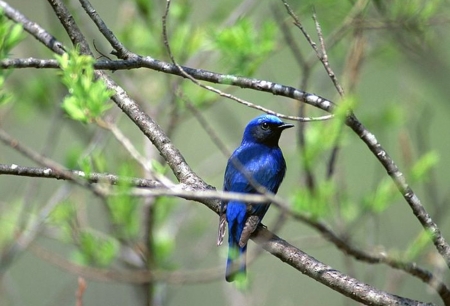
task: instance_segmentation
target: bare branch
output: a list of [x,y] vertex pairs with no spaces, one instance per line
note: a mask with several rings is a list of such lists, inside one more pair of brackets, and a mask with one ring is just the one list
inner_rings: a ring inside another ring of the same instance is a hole
[[107,26],[97,13],[93,6],[92,6],[88,0],[80,0],[80,2],[85,11],[94,22],[99,30],[107,40],[108,40],[115,51],[112,52],[112,54],[120,58],[125,59],[129,56],[132,55],[125,47],[117,38],[114,34]]
[[85,54],[92,55],[87,41],[79,28],[75,22],[74,18],[64,4],[59,0],[47,0],[52,7],[56,15],[60,21],[67,33],[74,46],[79,45],[80,47],[80,53]]
[[[113,185],[125,184],[140,188],[157,188],[164,187],[158,181],[138,178],[126,178],[111,174],[94,173],[86,174],[85,172],[77,170],[65,170],[66,173],[70,173],[71,176],[85,180],[90,183],[107,183]],[[53,168],[31,167],[20,166],[15,164],[5,165],[7,164],[0,164],[0,175],[10,175],[41,178],[50,178],[60,180],[70,180],[70,177],[62,174],[58,171],[54,171]]]
[[[93,186],[86,182],[80,179],[79,177],[68,171],[61,165],[43,156],[31,149],[21,144],[15,139],[10,136],[7,132],[0,128],[0,141],[7,145],[39,164],[48,168],[44,171],[44,175],[50,171],[54,173],[59,178],[63,178],[67,180],[70,180],[83,187],[91,191],[96,195],[102,197],[102,193]],[[12,165],[9,170],[20,170],[18,169],[14,169],[16,165]]]
[[56,38],[51,35],[39,25],[31,21],[22,14],[10,6],[4,1],[0,0],[0,7],[8,18],[19,24],[22,24],[24,29],[42,43],[48,48],[57,54],[61,54],[65,52],[63,44],[56,40]]
[[[254,90],[266,92],[298,100],[323,110],[331,114],[335,107],[333,102],[317,95],[299,90],[293,87],[279,84],[264,80],[222,74],[200,69],[180,66],[185,73],[197,80],[201,80],[217,84],[232,85]],[[99,60],[94,64],[94,68],[100,70],[124,70],[142,68],[146,68],[187,78],[177,67],[176,65],[154,59],[148,56],[145,57],[137,56],[131,59],[111,61],[109,60]],[[29,59],[20,60],[6,60],[0,61],[0,67],[5,69],[8,68],[60,68],[55,60]],[[283,118],[301,121],[317,121],[328,120],[332,116],[326,116],[314,118],[303,118],[292,116],[288,116],[276,113],[270,110],[266,111]]]
[[[322,236],[346,254],[351,256],[357,260],[369,263],[376,264],[384,263],[392,268],[401,270],[419,279],[434,289],[440,296],[446,305],[450,304],[450,291],[443,281],[434,276],[430,271],[420,267],[415,263],[402,261],[398,259],[394,258],[383,252],[371,253],[357,248],[351,244],[348,240],[338,236],[326,224],[298,213],[292,211],[287,208],[290,211],[286,212],[295,219],[307,224],[322,234]],[[274,203],[284,211],[287,207],[280,207],[280,203]]]
[[[174,196],[196,201],[206,204],[211,200],[215,201],[220,200],[235,200],[250,203],[266,203],[269,198],[282,212],[310,226],[322,234],[324,238],[333,244],[339,249],[358,260],[376,264],[383,263],[393,268],[401,270],[418,278],[429,285],[436,290],[443,300],[448,302],[450,298],[450,291],[442,281],[434,277],[432,273],[418,266],[414,263],[405,262],[392,258],[385,253],[375,254],[360,250],[353,246],[347,241],[335,234],[328,226],[321,222],[291,210],[288,204],[277,196],[269,193],[260,195],[210,190],[199,191],[194,189],[190,186],[183,184],[174,185],[168,188],[153,180],[134,178],[119,177],[115,175],[109,174],[93,173],[87,174],[81,171],[71,170],[74,175],[84,178],[91,183],[107,183],[112,185],[123,184],[146,189],[138,190],[132,190],[126,194],[134,196],[143,197]],[[46,178],[66,179],[48,168],[25,167],[16,165],[8,165],[0,164],[0,174]],[[113,191],[105,194],[113,195],[117,193]]]
[[372,287],[342,273],[333,268],[318,261],[314,258],[306,254],[299,249],[291,245],[262,227],[258,227],[254,239],[257,243],[262,244],[264,249],[304,274],[330,287],[348,297],[367,305],[433,305],[430,303],[424,303],[392,295]]
[[[329,63],[324,40],[321,28],[315,12],[314,11],[313,18],[316,26],[316,30],[319,38],[320,46],[320,53],[316,53],[319,59],[322,63],[325,69],[333,83],[340,96],[343,97],[344,95],[344,91],[342,87],[338,81],[336,75],[332,69]],[[315,48],[316,52],[319,52],[316,50]]]
[[[351,111],[347,117],[346,124],[361,138],[387,171],[388,175],[392,178],[400,192],[413,211],[414,214],[424,228],[431,233],[433,243],[438,251],[444,259],[448,267],[450,267],[450,246],[447,241],[443,237],[439,228],[434,222],[421,203],[420,200],[407,183],[405,177],[399,170],[397,166],[389,155],[382,147],[374,135],[367,130]],[[306,32],[296,16],[287,3],[283,0],[283,3],[294,20],[294,22],[304,34],[313,49],[320,55],[317,46],[312,40]]]
[[133,271],[108,269],[104,269],[79,265],[40,246],[34,243],[29,246],[34,255],[58,267],[63,270],[76,275],[79,275],[87,279],[105,282],[122,282],[136,284],[148,283],[150,281],[162,281],[171,284],[185,284],[206,283],[223,277],[223,268],[221,267],[189,271],[184,270],[175,272],[158,270],[139,270]]
[[98,119],[97,123],[99,126],[108,130],[112,133],[119,143],[127,150],[131,157],[133,157],[147,172],[151,174],[152,177],[162,184],[167,187],[174,185],[168,178],[161,174],[157,173],[151,163],[144,158],[138,151],[132,143],[120,130],[115,124],[105,121]]

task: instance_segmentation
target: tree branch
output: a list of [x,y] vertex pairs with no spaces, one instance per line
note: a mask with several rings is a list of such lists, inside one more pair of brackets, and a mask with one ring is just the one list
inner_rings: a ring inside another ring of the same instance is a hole
[[[122,177],[113,174],[95,173],[86,174],[85,172],[76,170],[70,170],[71,173],[85,179],[91,183],[107,183],[112,185],[127,184],[131,187],[144,188],[146,189],[131,191],[129,195],[143,197],[174,196],[199,202],[214,210],[215,206],[211,207],[210,203],[222,200],[235,200],[250,203],[263,203],[267,202],[268,198],[285,213],[317,230],[323,237],[334,245],[339,249],[358,260],[376,264],[383,263],[393,268],[398,269],[418,278],[429,285],[436,290],[446,304],[450,304],[450,291],[442,281],[434,277],[432,273],[418,266],[414,263],[404,262],[390,257],[386,254],[372,254],[358,249],[353,246],[347,241],[338,236],[326,225],[321,222],[295,212],[291,210],[287,204],[276,196],[268,194],[246,194],[211,190],[199,191],[186,184],[180,184],[168,187],[154,180]],[[14,164],[10,165],[0,164],[0,175],[11,175],[32,177],[61,179],[66,180],[67,178],[61,176],[56,172],[49,168],[29,167],[19,166]],[[106,194],[115,195],[113,191]]]
[[58,54],[63,54],[65,51],[63,44],[58,41],[44,29],[36,23],[31,21],[18,11],[11,7],[4,1],[0,1],[0,7],[8,18],[17,23],[22,25],[25,30],[42,43],[48,48],[54,52]]
[[[264,229],[260,229],[255,237],[259,243],[263,243],[265,249],[300,271],[351,298],[367,304],[390,305],[394,304],[407,305],[426,305],[423,303],[397,297],[375,289],[343,274],[317,261]],[[97,76],[103,79],[109,88],[115,90],[114,101],[152,142],[168,163],[178,180],[196,190],[209,190],[214,188],[207,184],[193,172],[180,153],[157,123],[151,118],[129,97],[125,91],[103,72],[97,71]],[[346,123],[355,133],[359,135],[389,174],[425,229],[431,232],[433,241],[439,252],[450,267],[450,247],[441,234],[439,229],[422,206],[418,198],[408,185],[394,162],[372,134],[360,123],[354,114],[350,113],[347,118]],[[336,106],[332,102],[319,96],[290,87],[267,81],[220,74],[193,68],[183,67],[184,72],[196,79],[219,84],[224,84],[242,87],[270,93],[295,99],[314,106],[332,114]],[[89,46],[73,21],[73,19],[60,1],[49,0],[73,42],[80,43],[83,53],[90,53]],[[136,54],[127,54],[126,59],[134,61],[125,69],[145,67],[166,73],[183,76],[180,70],[174,65],[148,57],[142,57]],[[5,10],[8,17],[22,24],[24,19],[13,19],[9,15],[17,16],[21,14],[14,10]],[[5,2],[0,0],[0,6],[5,8]],[[118,56],[123,55],[118,50]],[[110,34],[104,32],[105,37]],[[122,66],[124,61],[119,61]]]
[[254,239],[258,244],[262,244],[264,249],[277,257],[282,261],[288,264],[304,274],[356,301],[369,305],[431,305],[433,304],[420,302],[404,298],[387,293],[372,287],[344,274],[306,254],[299,249],[293,246],[264,228],[258,227]]

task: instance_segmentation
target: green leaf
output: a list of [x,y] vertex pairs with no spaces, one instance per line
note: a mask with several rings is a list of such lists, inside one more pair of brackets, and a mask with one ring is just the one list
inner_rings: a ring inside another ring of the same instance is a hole
[[153,171],[159,174],[164,175],[167,171],[168,170],[168,166],[166,164],[162,164],[156,160],[151,160],[151,164]]
[[74,120],[86,123],[89,121],[89,117],[85,113],[85,109],[80,105],[79,101],[76,97],[72,96],[66,96],[63,101],[62,106],[62,107],[67,114]]
[[78,160],[77,162],[81,170],[88,176],[93,172],[93,168],[91,158],[88,156],[81,156]]
[[55,207],[50,214],[48,218],[49,223],[57,224],[68,223],[72,221],[76,216],[76,209],[75,205],[71,202],[62,202]]
[[11,202],[7,210],[2,210],[0,214],[0,250],[14,241],[16,234],[18,230],[17,226],[20,218],[23,212],[20,207],[20,203],[16,202]]
[[[124,182],[118,185],[117,188],[118,195],[114,196],[108,198],[108,205],[110,209],[111,216],[117,232],[119,236],[127,239],[136,237],[139,231],[139,200],[135,197],[128,195],[133,186]],[[119,170],[119,175],[122,177],[134,177],[134,170],[126,163],[124,163]]]
[[395,187],[394,183],[393,183],[391,178],[388,177],[381,180],[374,193],[367,195],[363,200],[364,206],[369,209],[376,213],[380,213],[386,210],[394,201],[398,196],[398,192]]
[[93,151],[88,155],[85,154],[84,150],[78,147],[74,147],[69,149],[66,156],[66,164],[67,168],[72,169],[81,169],[87,175],[93,172],[104,172],[106,168],[106,161],[104,155],[96,150]]
[[10,29],[9,35],[8,36],[7,47],[12,48],[20,43],[20,41],[24,39],[23,30],[23,28],[21,24],[14,24]]
[[345,135],[342,131],[347,116],[350,110],[354,109],[356,104],[354,97],[350,96],[340,101],[334,113],[334,118],[328,121],[318,124],[312,124],[308,126],[305,132],[305,141],[306,143],[302,161],[307,169],[312,169],[318,165],[323,164],[323,158],[324,154],[334,147],[337,143],[342,147],[345,143]]
[[3,91],[4,81],[5,83],[5,77],[0,74],[0,105],[8,103],[10,101],[11,101],[12,96],[10,93],[6,92]]
[[116,257],[118,253],[119,249],[119,244],[114,238],[107,236],[101,235],[90,229],[85,229],[80,232],[78,248],[79,248],[77,256],[78,260],[83,264],[90,265],[94,265],[102,267],[105,267],[111,264],[111,263]]
[[429,173],[432,169],[434,167],[438,164],[439,160],[439,157],[437,153],[438,152],[432,151],[423,155],[414,165],[411,170],[411,180],[417,182],[422,182],[428,179],[428,175]]
[[225,28],[220,31],[215,32],[211,35],[214,45],[219,49],[222,54],[222,58],[227,59],[226,66],[230,73],[235,74],[252,75],[264,60],[268,57],[275,47],[275,36],[277,27],[273,22],[267,21],[264,23],[259,32],[255,29],[255,25],[248,19],[241,19],[233,26]]
[[[6,18],[2,9],[0,9],[0,60],[7,58],[12,49],[20,43],[24,38],[23,32],[22,25],[18,23],[17,24],[13,23]],[[4,91],[4,84],[7,77],[10,74],[11,70],[5,69],[0,69],[0,106],[5,104],[11,100],[12,94]]]
[[73,242],[72,236],[73,224],[75,223],[77,211],[76,212],[76,207],[73,202],[68,201],[64,201],[66,202],[59,203],[52,211],[47,219],[47,225],[54,226],[58,229],[59,233],[59,239],[68,242]]
[[13,23],[7,19],[2,10],[0,8],[0,58],[2,59],[8,56],[9,52],[24,39],[23,30],[22,25],[18,23]]
[[292,201],[294,210],[300,213],[305,213],[309,215],[313,218],[320,218],[325,216],[330,213],[330,206],[336,193],[336,187],[334,181],[324,181],[319,184],[316,189],[312,193],[308,188],[301,189],[296,192]]
[[100,80],[95,80],[93,66],[94,60],[91,56],[80,55],[78,50],[76,49],[62,55],[56,55],[56,59],[60,65],[62,71],[61,81],[67,88],[69,93],[65,98],[61,106],[69,116],[73,120],[85,123],[91,122],[100,117],[112,106],[106,103],[114,92],[107,89],[106,85]]
[[[134,197],[129,196],[125,195],[116,195],[118,196],[111,197],[108,201],[108,205],[110,209],[112,221],[114,223],[118,236],[128,239],[136,237],[139,231],[139,211],[138,200]],[[120,188],[123,190],[125,187]]]
[[432,240],[432,235],[429,231],[425,230],[424,229],[418,236],[408,247],[408,248],[405,252],[403,258],[403,260],[408,261],[413,261],[422,253],[425,248]]
[[154,238],[154,243],[155,255],[157,262],[161,265],[167,264],[169,259],[175,248],[175,236],[171,235],[170,231],[162,229],[157,229]]

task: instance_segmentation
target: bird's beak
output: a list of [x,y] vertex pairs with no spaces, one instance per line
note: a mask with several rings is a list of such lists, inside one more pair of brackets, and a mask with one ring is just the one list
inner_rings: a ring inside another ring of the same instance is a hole
[[285,124],[287,123],[283,124],[279,126],[278,127],[279,130],[282,130],[287,129],[295,126],[292,124]]

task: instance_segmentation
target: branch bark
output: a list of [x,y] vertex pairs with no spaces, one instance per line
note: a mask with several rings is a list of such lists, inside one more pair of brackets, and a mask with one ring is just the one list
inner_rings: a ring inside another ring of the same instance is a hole
[[[387,305],[430,305],[424,303],[395,296],[369,286],[341,273],[309,256],[267,230],[260,228],[254,237],[256,242],[263,245],[265,249],[301,272],[355,300],[366,304]],[[186,184],[195,190],[209,190],[214,188],[202,180],[188,165],[179,151],[156,122],[142,110],[136,102],[128,96],[125,90],[118,85],[104,71],[97,71],[96,75],[104,81],[109,88],[114,90],[115,94],[112,98],[117,105],[141,130],[163,156],[180,183]],[[394,162],[372,134],[359,121],[353,113],[349,113],[346,123],[365,143],[386,170],[424,228],[432,234],[434,245],[450,267],[450,247],[441,234],[440,230],[428,214],[418,198],[406,182],[405,178]],[[271,93],[277,95],[295,99],[331,113],[335,110],[335,104],[325,98],[300,90],[268,81],[221,74],[188,67],[182,67],[185,72],[196,79],[218,84],[224,84]],[[147,68],[184,77],[179,69],[175,65],[148,57],[144,57],[130,52],[116,44],[112,43],[115,54],[124,60],[113,62],[124,69],[139,68]],[[49,0],[57,16],[65,28],[72,42],[80,45],[82,53],[91,54],[88,44],[72,17],[61,1],[55,0]],[[46,32],[42,33],[32,26],[25,27],[28,21],[21,13],[13,9],[5,1],[0,1],[0,7],[4,9],[7,16],[13,21],[24,24],[24,28],[54,52],[61,53],[63,49],[61,44],[54,42]],[[114,38],[112,32],[101,29],[102,34],[111,42]],[[89,16],[96,16],[96,11],[84,6]],[[100,61],[96,65],[111,64],[107,61]],[[218,212],[218,205],[211,205],[212,210]],[[97,25],[102,25],[99,20],[93,19]],[[43,65],[53,65],[53,62],[48,62]],[[2,68],[9,64],[2,62]],[[83,0],[84,5],[90,2]]]

